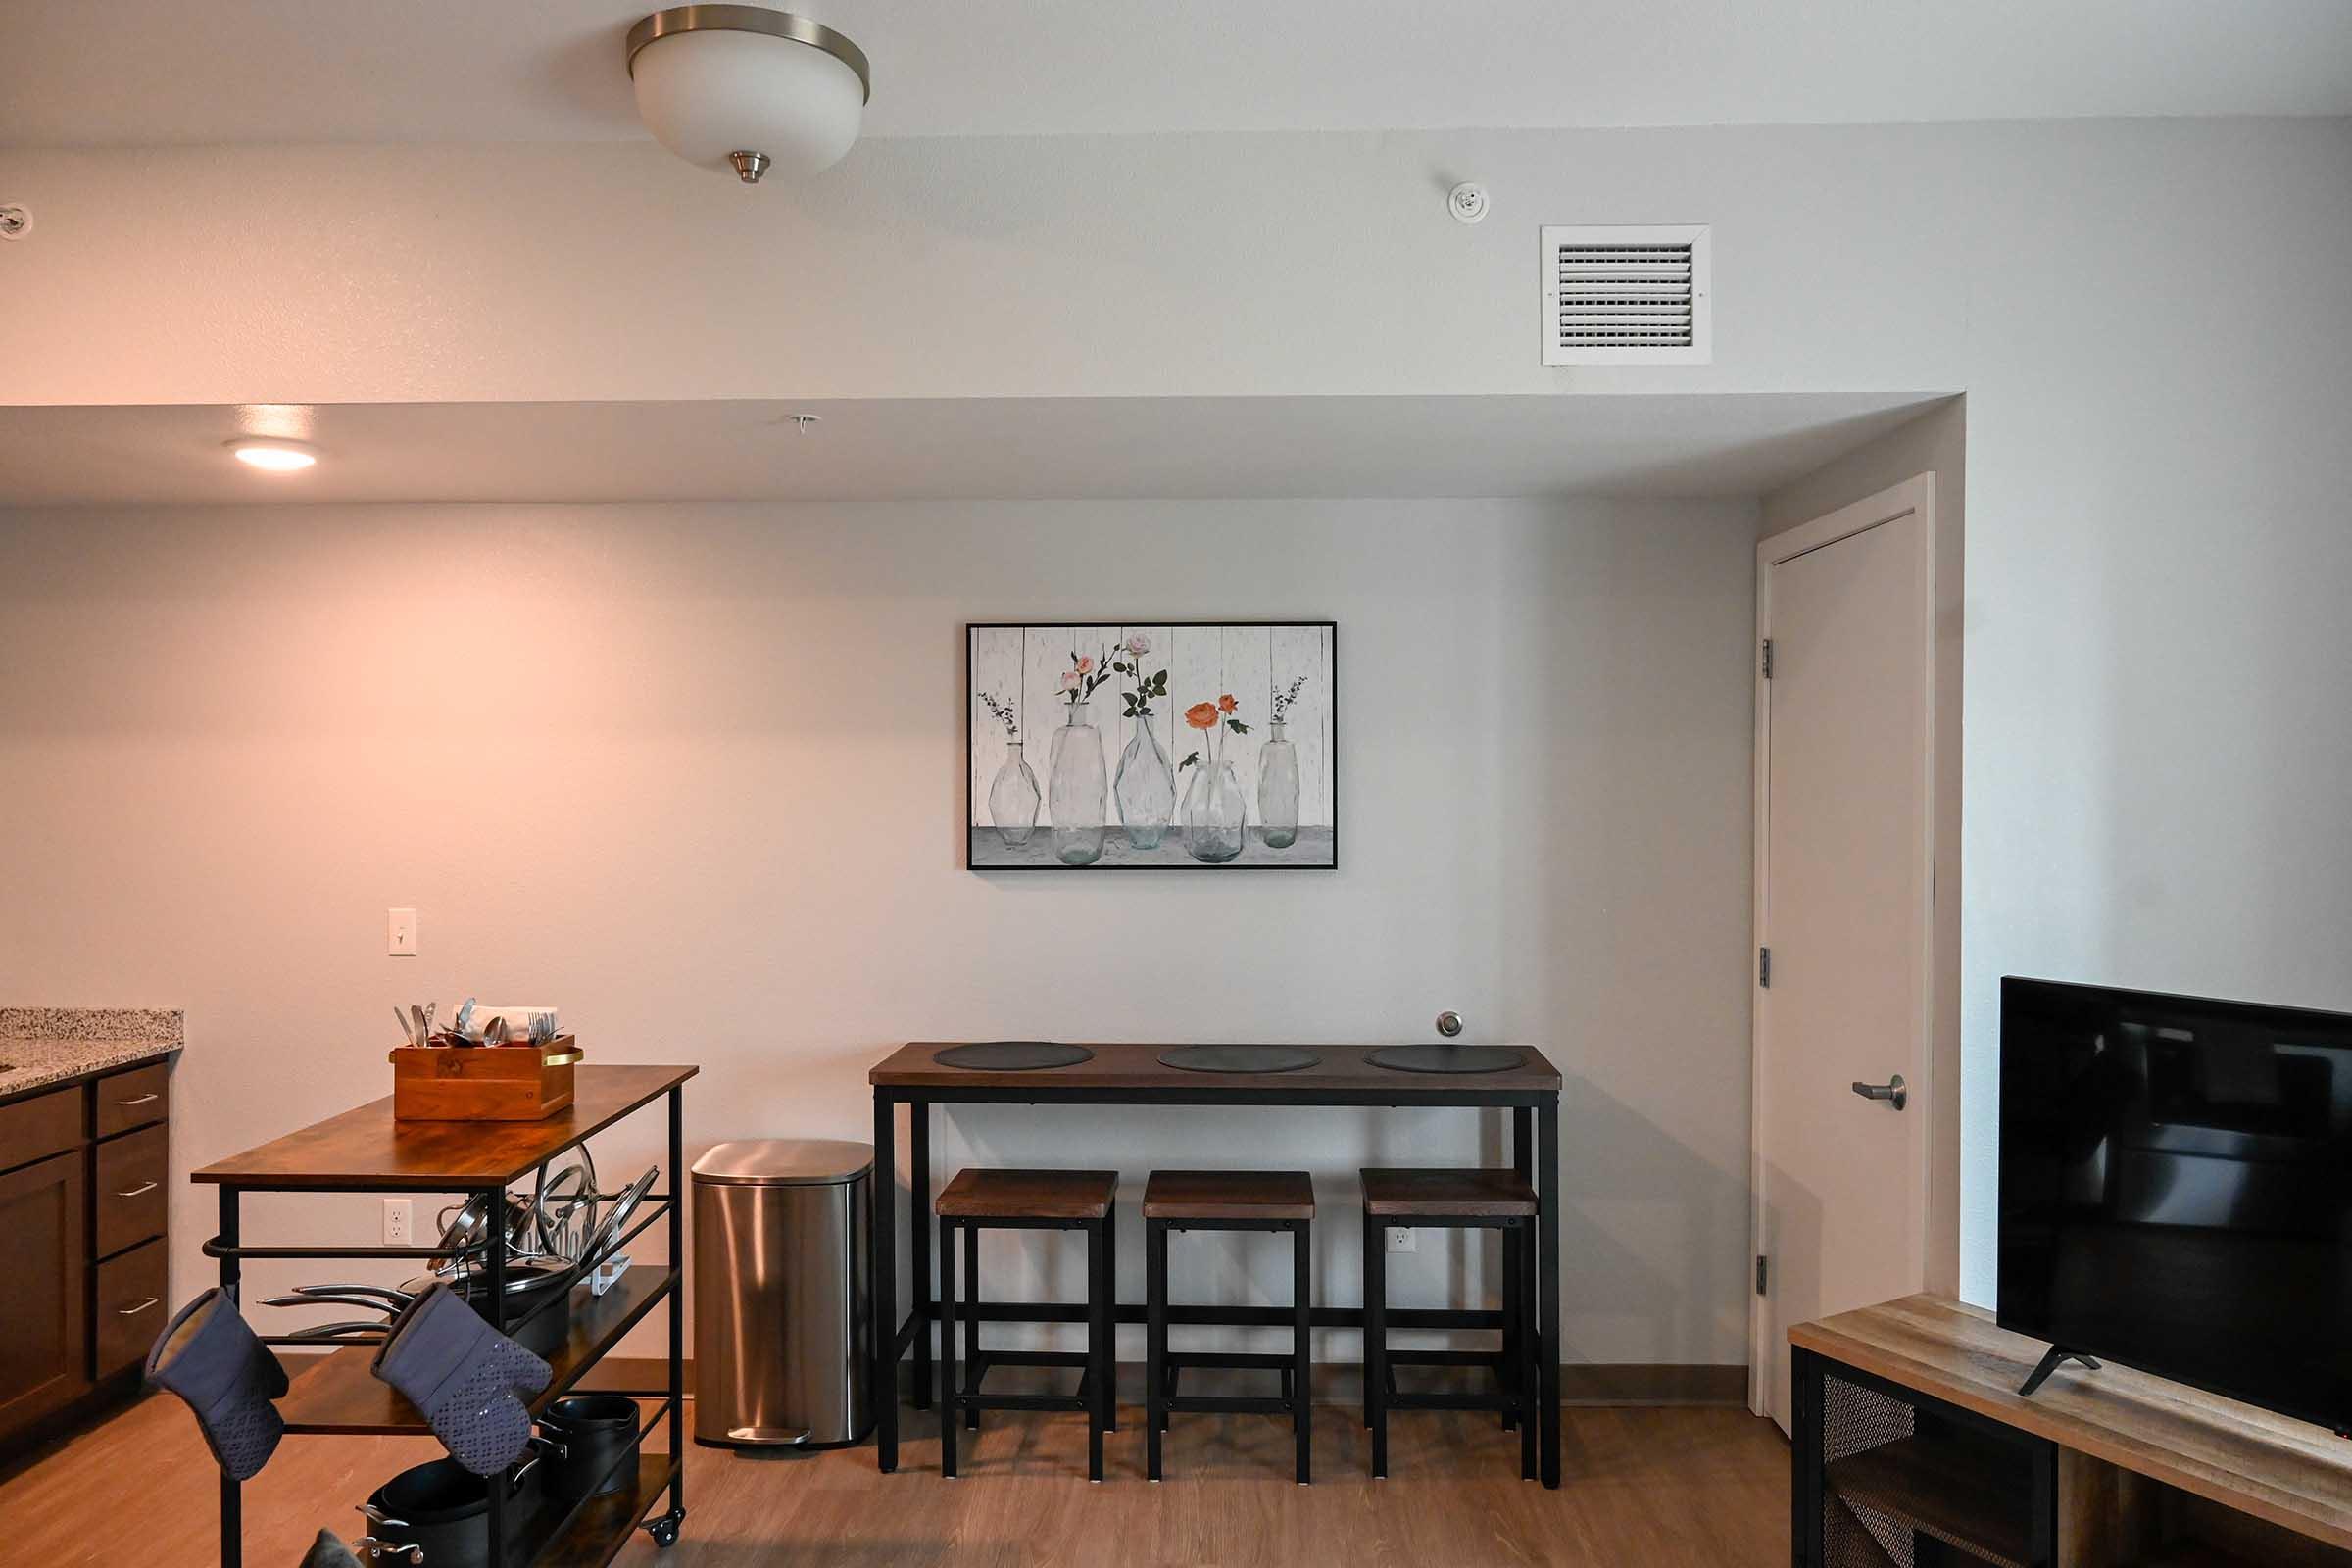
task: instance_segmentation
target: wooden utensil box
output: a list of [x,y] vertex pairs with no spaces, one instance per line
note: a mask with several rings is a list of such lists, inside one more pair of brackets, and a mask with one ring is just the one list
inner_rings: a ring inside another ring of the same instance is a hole
[[394,1116],[399,1121],[531,1121],[551,1117],[572,1105],[575,1068],[583,1054],[570,1034],[537,1046],[393,1048],[388,1058],[394,1068]]

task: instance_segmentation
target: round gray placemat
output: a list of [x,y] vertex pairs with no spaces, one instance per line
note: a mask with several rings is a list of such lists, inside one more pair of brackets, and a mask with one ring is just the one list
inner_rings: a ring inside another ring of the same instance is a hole
[[1526,1059],[1524,1052],[1496,1046],[1406,1045],[1382,1048],[1367,1054],[1365,1060],[1375,1066],[1407,1072],[1437,1074],[1471,1074],[1503,1071],[1523,1065]]
[[1186,1071],[1242,1074],[1284,1073],[1315,1066],[1322,1059],[1312,1052],[1294,1047],[1196,1045],[1173,1048],[1159,1054],[1160,1064]]
[[1095,1054],[1090,1049],[1075,1045],[1030,1041],[1001,1041],[957,1045],[935,1053],[934,1059],[938,1065],[968,1070],[1018,1071],[1057,1068],[1090,1060]]

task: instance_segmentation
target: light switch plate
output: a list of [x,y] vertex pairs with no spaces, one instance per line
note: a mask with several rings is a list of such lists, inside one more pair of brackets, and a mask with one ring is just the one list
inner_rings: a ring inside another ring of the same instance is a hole
[[415,908],[394,908],[388,909],[388,956],[415,956],[417,953],[417,918]]
[[1411,1227],[1397,1226],[1389,1226],[1384,1228],[1386,1252],[1393,1254],[1417,1253],[1417,1230]]

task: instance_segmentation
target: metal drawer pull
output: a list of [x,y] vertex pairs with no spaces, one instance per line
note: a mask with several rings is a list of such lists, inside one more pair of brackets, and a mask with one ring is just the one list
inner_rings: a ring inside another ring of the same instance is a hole
[[142,1096],[127,1100],[118,1100],[116,1102],[119,1107],[128,1108],[151,1102],[161,1098],[158,1093],[151,1092]]
[[151,1296],[136,1304],[126,1308],[117,1309],[117,1315],[127,1316],[135,1315],[158,1304],[159,1298]]
[[1885,1085],[1874,1085],[1856,1081],[1851,1084],[1852,1093],[1868,1100],[1889,1103],[1894,1110],[1901,1111],[1907,1103],[1907,1086],[1901,1074],[1896,1074]]
[[156,1189],[159,1184],[152,1179],[134,1188],[126,1191],[120,1191],[113,1195],[121,1199],[129,1199],[141,1196]]

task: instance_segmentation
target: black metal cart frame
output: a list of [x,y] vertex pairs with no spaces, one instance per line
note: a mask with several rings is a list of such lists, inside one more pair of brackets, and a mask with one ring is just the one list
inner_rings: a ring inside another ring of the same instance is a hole
[[[874,1141],[879,1185],[870,1208],[874,1362],[870,1393],[878,1466],[886,1474],[898,1468],[898,1363],[912,1355],[914,1406],[930,1409],[933,1390],[931,1326],[944,1318],[931,1276],[932,1228],[931,1111],[937,1105],[977,1104],[1508,1109],[1511,1113],[1513,1168],[1538,1192],[1536,1359],[1540,1377],[1539,1445],[1542,1482],[1552,1490],[1560,1485],[1559,1315],[1559,1090],[1501,1090],[1452,1083],[1434,1076],[1429,1083],[1368,1091],[1289,1087],[1147,1088],[875,1085]],[[1503,1309],[1422,1308],[1386,1311],[1391,1329],[1505,1330],[1509,1314]],[[1167,1321],[1184,1325],[1288,1327],[1296,1320],[1291,1307],[1170,1306]],[[1077,1302],[984,1302],[969,1310],[981,1321],[1042,1324],[1086,1322],[1087,1305]],[[901,1244],[893,1187],[898,1163],[898,1109],[908,1108],[909,1236]],[[1362,1308],[1324,1305],[1308,1313],[1313,1328],[1362,1329]],[[906,1246],[913,1307],[902,1318],[898,1309],[901,1247]],[[1145,1302],[1113,1303],[1115,1324],[1146,1324]]]
[[[662,1547],[673,1544],[684,1517],[683,1365],[683,1211],[677,1201],[683,1166],[682,1104],[683,1079],[655,1098],[666,1101],[669,1192],[648,1194],[627,1229],[615,1240],[615,1250],[666,1215],[671,1219],[664,1290],[669,1340],[666,1388],[604,1390],[637,1398],[662,1400],[661,1407],[639,1425],[630,1443],[612,1462],[614,1469],[638,1451],[657,1428],[668,1426],[671,1470],[657,1496],[666,1494],[667,1510],[640,1524]],[[204,1245],[205,1253],[219,1261],[219,1285],[233,1301],[240,1298],[242,1266],[247,1259],[443,1259],[459,1250],[436,1247],[327,1247],[245,1245],[242,1238],[241,1200],[251,1193],[382,1193],[380,1184],[277,1183],[267,1179],[222,1178],[219,1182],[219,1233]],[[220,1497],[220,1561],[223,1568],[242,1568],[242,1484],[222,1471]],[[487,1236],[505,1238],[509,1214],[506,1185],[438,1184],[422,1177],[405,1191],[485,1199],[491,1215]],[[513,1559],[500,1545],[506,1539],[507,1488],[493,1484],[486,1489],[489,1561],[502,1566]],[[573,1387],[602,1359],[598,1355],[563,1369],[532,1405],[539,1410]],[[504,1303],[507,1267],[504,1245],[490,1245],[483,1271],[492,1299]],[[599,1500],[591,1494],[571,1504],[538,1545],[560,1540],[582,1509]],[[547,1152],[550,1160],[612,1126],[609,1121]],[[530,1312],[501,1321],[510,1333],[553,1301],[544,1301]],[[608,1561],[631,1531],[620,1531],[603,1557]],[[313,1343],[286,1336],[269,1336],[266,1344]]]

